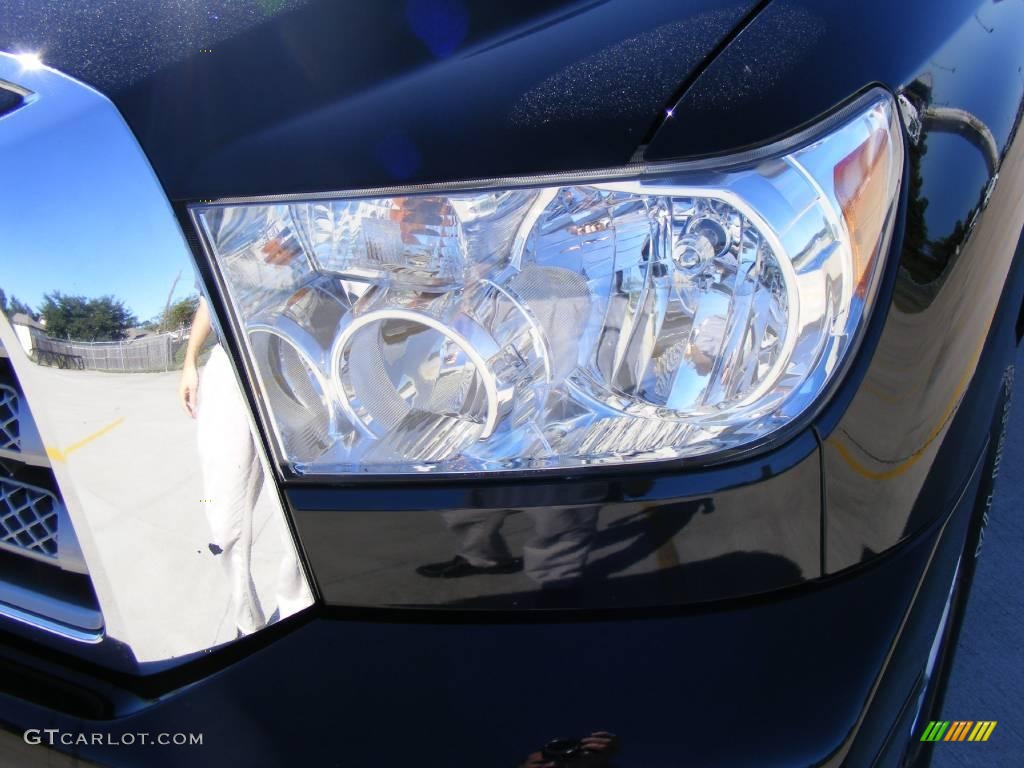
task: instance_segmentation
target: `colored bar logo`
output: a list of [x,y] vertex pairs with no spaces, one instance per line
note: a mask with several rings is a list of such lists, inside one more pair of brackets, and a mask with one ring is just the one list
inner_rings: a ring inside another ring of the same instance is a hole
[[931,721],[922,735],[921,740],[934,742],[939,741],[987,741],[995,728],[997,721]]

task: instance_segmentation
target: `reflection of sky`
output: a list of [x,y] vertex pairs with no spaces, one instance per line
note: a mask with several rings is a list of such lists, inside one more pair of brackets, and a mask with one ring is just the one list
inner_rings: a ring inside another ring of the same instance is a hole
[[[223,0],[211,3],[187,2],[204,13],[189,15],[180,39],[172,35],[181,12],[155,3],[140,3],[130,12],[151,16],[158,57],[148,47],[123,38],[125,31],[138,27],[104,16],[88,23],[89,35],[59,0],[42,0],[17,12],[18,44],[36,43],[56,57],[66,51],[89,54],[86,60],[96,65],[82,75],[98,83],[109,83],[104,68],[124,70],[118,76],[135,79],[188,54],[198,45],[213,45],[275,13],[302,6],[306,0],[251,0],[235,5]],[[1011,89],[1024,87],[1016,72],[1023,59],[1019,30],[1023,4],[1017,0],[983,4],[977,18],[969,15],[946,45],[929,60],[921,62],[921,71],[932,71],[935,104],[961,107],[983,119],[1001,144],[1011,128],[1017,106]],[[83,270],[80,262],[68,263],[72,256],[47,256],[60,266],[51,273],[18,274],[17,286],[12,291],[10,278],[0,274],[0,285],[34,306],[40,302],[44,292],[58,287],[90,296],[112,293],[123,299],[142,320],[162,310],[178,266],[163,268],[160,274],[146,274],[163,263],[162,259],[148,259],[130,275],[120,275],[113,283],[98,279],[102,269]],[[957,219],[963,220],[977,201],[985,180],[985,166],[980,152],[965,139],[954,135],[931,133],[924,161],[928,204],[926,219],[932,238],[947,235]],[[456,50],[466,34],[466,9],[462,0],[407,0],[402,20],[437,56]],[[391,179],[405,179],[428,160],[411,139],[400,132],[361,123],[360,130],[378,132],[376,157]],[[648,102],[660,104],[665,81],[678,82],[679,74],[666,69],[664,81],[649,75],[659,66],[652,59],[621,57],[634,91],[648,96],[615,98],[620,105],[636,105],[637,114],[648,110]],[[591,103],[585,80],[575,92],[561,91],[534,111],[546,118],[556,110],[564,118],[585,110]],[[546,70],[540,48],[551,43],[547,37],[536,35],[519,42],[523,52],[515,67],[524,80],[540,78]],[[596,13],[576,18],[582,37],[602,38],[598,31],[609,23],[609,17]],[[103,237],[115,221],[76,221],[81,238]],[[32,209],[29,224],[42,234],[46,227],[46,209]],[[177,298],[191,292],[191,275],[185,272],[175,292]],[[13,33],[0,31],[0,42],[14,42]],[[295,116],[296,121],[310,120],[313,115],[307,110]],[[682,35],[679,43],[691,48],[697,43]],[[135,49],[148,52],[139,62],[133,58]],[[592,103],[604,107],[600,88]],[[604,70],[591,68],[584,73],[591,77]],[[372,90],[367,98],[388,96]],[[132,206],[124,205],[119,215],[127,215]],[[994,73],[1012,80],[993,80]],[[94,264],[103,257],[92,256]],[[527,45],[538,46],[535,53]]]
[[[998,2],[983,5],[976,16],[968,16],[959,29],[924,67],[931,71],[934,83],[932,95],[934,105],[960,108],[972,113],[985,122],[1002,148],[1012,128],[1024,84],[1017,70],[1024,62],[1024,47],[1021,36],[1022,11],[1020,2]],[[943,237],[949,234],[957,220],[964,220],[968,212],[977,202],[988,177],[983,154],[963,136],[932,131],[927,138],[927,152],[922,161],[923,178],[940,180],[942,189],[926,184],[923,192],[929,201],[926,218],[930,238]]]
[[[38,204],[20,206],[17,228],[31,235],[21,241],[30,243],[30,251],[17,254],[3,254],[0,287],[36,309],[43,300],[43,294],[56,290],[69,294],[79,294],[91,298],[110,294],[122,300],[141,322],[162,312],[176,276],[181,273],[173,298],[181,298],[195,292],[195,275],[190,262],[183,258],[183,242],[165,237],[154,237],[128,245],[111,233],[124,223],[117,218],[94,215],[98,207],[90,203],[87,189],[73,189],[25,184],[21,195],[38,197]],[[36,167],[40,178],[61,178],[60,154],[43,155]],[[140,211],[132,206],[132,180],[126,178],[122,200],[117,201],[121,217],[136,217],[136,223],[145,226],[145,220],[138,221]],[[125,170],[116,158],[107,158],[103,172],[114,179]],[[78,135],[82,147],[88,146],[90,139],[87,124]],[[146,254],[133,255],[136,247],[146,249]],[[55,226],[55,219],[63,220]]]
[[[194,274],[190,256],[169,206],[139,150],[119,141],[112,144],[117,118],[105,109],[73,107],[82,97],[59,81],[47,81],[47,75],[12,71],[7,74],[39,92],[39,103],[28,105],[0,119],[0,154],[3,158],[4,180],[17,179],[17,193],[8,197],[0,214],[0,230],[4,231],[0,253],[0,287],[36,309],[50,290],[95,297],[110,294],[120,299],[143,321],[162,311],[177,274],[182,274],[173,294],[177,299],[194,291]],[[70,104],[68,113],[52,110],[51,104]]]
[[[1022,87],[1021,79],[1015,76],[1017,88],[1008,97],[1001,88],[1002,82],[993,82],[993,73],[1015,73],[1024,62],[1024,40],[1022,36],[1020,3],[1001,2],[982,6],[976,17],[970,16],[950,39],[935,55],[931,64],[934,77],[933,104],[962,108],[974,114],[987,124],[1001,147],[1005,143],[1013,124]],[[990,34],[985,27],[993,30]]]
[[[56,272],[30,270],[12,277],[6,273],[2,278],[2,286],[9,299],[12,295],[37,310],[43,301],[43,294],[57,290],[66,294],[83,295],[89,298],[111,295],[124,302],[125,306],[135,315],[140,323],[153,318],[163,312],[173,282],[181,267],[181,278],[174,290],[172,300],[184,298],[195,293],[195,276],[191,267],[158,255],[155,261],[145,261],[146,269],[141,271],[123,270],[119,276],[102,272],[104,263],[117,263],[119,259],[94,259],[87,270],[74,255],[67,257],[47,257],[46,261]],[[92,233],[85,232],[82,237],[93,237]],[[162,248],[154,247],[153,251],[160,252]]]

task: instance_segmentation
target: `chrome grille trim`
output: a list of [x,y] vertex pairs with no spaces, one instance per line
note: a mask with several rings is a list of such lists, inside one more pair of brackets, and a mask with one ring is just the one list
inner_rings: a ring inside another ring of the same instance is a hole
[[0,615],[30,627],[42,629],[53,634],[76,642],[94,644],[101,642],[104,636],[102,630],[95,631],[81,630],[20,609],[10,605],[0,603]]
[[[48,563],[0,547],[0,628],[61,648],[63,637],[84,641],[89,635],[65,632],[103,632],[98,649],[62,648],[97,663],[130,673],[162,670],[265,625],[268,615],[284,618],[315,603],[311,582],[296,552],[296,542],[265,447],[230,359],[224,354],[220,373],[201,386],[238,412],[224,431],[217,426],[217,407],[207,408],[203,434],[176,402],[180,372],[167,363],[155,371],[95,371],[44,365],[31,353],[49,336],[45,325],[0,313],[0,341],[7,355],[0,359],[0,380],[7,380],[19,391],[21,454],[0,450],[0,476],[49,489],[58,500],[58,557]],[[48,67],[25,69],[16,58],[0,51],[0,78],[15,79],[31,94],[23,107],[0,118],[0,150],[6,175],[20,183],[0,186],[0,205],[6,218],[2,241],[16,268],[0,270],[0,285],[7,295],[35,296],[38,284],[70,296],[80,292],[81,270],[92,270],[94,282],[136,309],[150,303],[152,286],[159,285],[159,297],[206,291],[202,281],[194,282],[195,262],[173,210],[137,141],[113,104],[100,93]],[[235,451],[250,451],[256,460],[237,478],[218,468],[217,479],[262,481],[262,492],[241,502],[256,531],[269,531],[258,543],[262,553],[254,557],[262,616],[234,616],[232,582],[210,543],[215,535],[206,508],[218,491],[204,482],[203,469]],[[94,231],[95,221],[118,221],[117,227]],[[214,451],[222,437],[231,439],[231,451]],[[45,209],[45,226],[33,224]]]

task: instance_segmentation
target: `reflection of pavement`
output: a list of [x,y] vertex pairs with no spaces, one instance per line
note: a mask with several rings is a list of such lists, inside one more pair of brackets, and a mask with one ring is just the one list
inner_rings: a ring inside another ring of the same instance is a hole
[[[827,437],[825,454],[831,506],[844,514],[829,514],[833,526],[827,548],[830,569],[859,561],[864,545],[877,551],[901,537],[920,490],[962,398],[971,381],[988,332],[992,308],[997,304],[1004,286],[1004,274],[994,272],[993,265],[1009,266],[994,257],[1012,250],[1006,233],[1017,232],[1024,217],[1024,142],[1016,142],[1008,153],[995,195],[945,278],[945,287],[924,311],[909,313],[894,305],[889,311],[885,332],[874,354],[875,361],[842,422],[844,428]],[[905,416],[908,409],[927,417],[908,430]],[[936,334],[934,328],[958,329],[956,333]]]
[[1024,503],[1024,346],[1018,350],[1016,384],[1005,450],[973,587],[965,617],[944,705],[936,717],[945,720],[989,719],[999,722],[988,742],[975,745],[937,744],[934,751],[933,768],[1011,766],[1020,765],[1024,747],[1024,709],[1020,693],[1024,686],[1024,670],[1020,650],[1024,643],[1024,582],[1021,578],[1021,553],[1024,546],[1024,518],[1020,514]]
[[[34,402],[46,404],[45,421],[59,438],[57,446],[48,446],[56,464],[64,457],[75,476],[75,491],[88,503],[92,538],[101,558],[104,574],[94,573],[94,582],[104,577],[115,586],[120,599],[115,611],[131,618],[131,638],[117,636],[117,618],[103,605],[111,635],[143,650],[140,661],[194,652],[196,639],[204,646],[234,639],[235,627],[226,616],[229,592],[225,573],[208,548],[210,536],[200,497],[202,485],[196,449],[196,422],[186,416],[176,401],[179,372],[122,374],[37,368],[34,383],[40,391]],[[266,484],[257,504],[254,529],[255,547],[253,571],[259,595],[273,595],[281,545]],[[80,405],[83,401],[93,404],[87,412]],[[209,636],[211,627],[217,627],[216,636]],[[81,526],[80,517],[74,517],[76,528]]]

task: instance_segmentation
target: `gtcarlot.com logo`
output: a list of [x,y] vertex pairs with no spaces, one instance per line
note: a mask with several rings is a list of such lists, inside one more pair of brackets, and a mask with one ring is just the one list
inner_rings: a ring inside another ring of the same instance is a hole
[[80,733],[50,729],[28,729],[23,734],[24,742],[34,745],[45,744],[49,746],[123,746],[146,745],[169,746],[201,746],[203,742],[203,733],[151,733],[147,732],[125,733]]
[[922,735],[921,741],[950,741],[954,742],[971,741],[988,741],[998,721],[931,721]]

